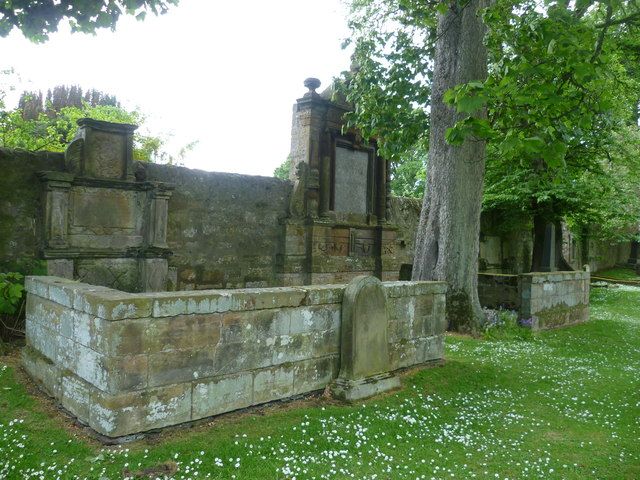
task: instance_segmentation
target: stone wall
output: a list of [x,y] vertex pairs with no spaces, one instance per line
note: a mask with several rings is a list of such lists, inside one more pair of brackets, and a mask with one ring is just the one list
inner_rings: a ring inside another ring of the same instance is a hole
[[37,172],[45,170],[55,170],[62,171],[64,166],[64,154],[47,152],[33,153],[0,149],[0,204],[0,271],[17,271],[25,273],[46,273],[46,265],[40,254],[42,247],[41,237],[43,228],[40,220],[42,216],[41,195]]
[[397,227],[397,246],[396,250],[397,258],[397,262],[400,266],[400,280],[410,280],[410,275],[414,257],[415,243],[420,215],[421,207],[421,200],[415,198],[395,197],[389,197],[389,223]]
[[510,274],[493,274],[484,272],[480,272],[478,276],[478,293],[481,305],[488,308],[495,309],[502,309],[519,310],[521,305],[521,294],[520,289],[519,276]]
[[[338,375],[343,285],[131,294],[54,277],[28,277],[27,346],[24,351],[23,363],[28,372],[72,414],[101,434],[115,437],[186,422],[234,410],[325,388]],[[389,357],[387,363],[391,371],[440,359],[444,357],[445,305],[445,285],[440,282],[391,282],[383,284],[387,305]]]
[[276,178],[201,171],[180,167],[152,164],[139,164],[138,173],[142,170],[147,181],[168,182],[176,186],[169,204],[167,242],[173,253],[169,260],[169,266],[174,269],[174,289],[183,290],[222,288],[261,287],[278,285],[276,274],[276,261],[284,240],[284,228],[282,221],[287,215],[291,183]]
[[[213,288],[231,288],[313,283],[341,283],[363,273],[380,275],[383,280],[410,279],[421,202],[416,199],[389,197],[387,204],[387,222],[384,227],[368,226],[354,228],[317,225],[311,228],[302,221],[301,225],[288,223],[293,183],[272,178],[199,171],[165,165],[137,164],[136,169],[137,183],[170,183],[175,187],[168,203],[167,244],[171,253],[168,290],[191,290]],[[47,264],[45,260],[44,187],[37,172],[64,172],[64,155],[56,153],[30,153],[0,150],[0,167],[4,173],[0,180],[0,270],[47,274]],[[481,236],[479,263],[481,271],[500,273],[521,273],[527,271],[530,263],[531,237],[526,231],[500,237],[487,226],[490,221],[486,219],[482,222],[487,231]],[[629,242],[611,246],[605,242],[588,241],[588,257],[593,272],[626,262],[630,254]],[[114,283],[95,264],[105,260],[93,259],[90,251],[75,261],[73,277],[93,283]],[[576,270],[581,264],[583,245],[568,235],[565,240],[565,258]],[[136,260],[132,258],[107,259],[111,268],[117,263],[132,264],[133,281],[122,282],[131,276],[117,274],[121,288],[130,289],[127,285],[136,283]],[[384,255],[367,256],[357,251],[350,253],[350,243],[363,247],[376,246],[377,235],[381,235],[380,242]],[[344,248],[343,252],[332,253],[332,249]],[[70,238],[75,238],[71,227]]]
[[556,272],[524,274],[520,276],[522,299],[520,315],[523,319],[532,319],[532,328],[537,329],[546,329],[580,323],[589,320],[589,299],[590,275],[588,271],[571,271],[569,272]]
[[631,242],[612,243],[590,239],[586,241],[573,235],[568,229],[563,229],[563,255],[568,264],[573,268],[577,270],[581,269],[584,264],[589,264],[591,271],[600,271],[609,269],[619,265],[628,264],[632,257]]
[[540,272],[516,275],[479,274],[479,295],[482,306],[493,309],[504,308],[517,310],[520,319],[529,322],[534,330],[560,327],[587,321],[589,317],[589,303],[590,273],[586,271],[570,271],[566,272]]

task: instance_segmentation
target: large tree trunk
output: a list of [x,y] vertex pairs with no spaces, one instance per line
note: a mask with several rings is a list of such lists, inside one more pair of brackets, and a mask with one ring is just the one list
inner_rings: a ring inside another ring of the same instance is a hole
[[439,16],[432,93],[429,161],[427,168],[427,186],[424,198],[417,238],[413,274],[413,280],[443,280],[448,283],[447,304],[447,318],[451,329],[476,332],[482,320],[482,312],[477,293],[477,284],[480,220],[485,161],[485,143],[476,139],[469,139],[460,147],[450,146],[445,140],[446,130],[465,117],[443,102],[443,95],[449,88],[475,80],[485,80],[487,73],[487,53],[483,42],[485,29],[478,10],[486,6],[486,0],[471,0],[467,3],[457,1],[457,7],[451,7],[446,14]]

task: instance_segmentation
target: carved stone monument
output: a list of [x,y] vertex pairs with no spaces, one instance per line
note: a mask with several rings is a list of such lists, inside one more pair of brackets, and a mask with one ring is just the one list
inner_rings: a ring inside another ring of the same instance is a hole
[[107,286],[131,292],[165,290],[168,272],[167,258],[171,253],[166,242],[168,202],[174,187],[158,182],[138,182],[134,178],[132,157],[134,125],[120,124],[80,118],[78,133],[65,152],[65,172],[39,172],[44,192],[44,219],[43,257],[47,260],[48,274],[57,276],[79,279],[88,283]]
[[396,227],[388,224],[388,162],[379,156],[375,141],[365,142],[356,131],[344,131],[343,117],[351,108],[331,87],[320,94],[315,91],[320,85],[320,80],[309,78],[303,83],[309,90],[295,103],[293,116],[290,178],[293,184],[289,218],[285,220],[285,243],[279,262],[280,282],[284,285],[296,285],[326,283],[345,283],[359,275],[374,275],[383,280],[397,280],[400,267],[396,254]]
[[340,369],[338,377],[332,385],[332,393],[337,398],[348,401],[354,401],[365,398],[399,387],[400,379],[389,372],[388,320],[385,295],[382,284],[377,278],[369,276],[360,276],[352,280],[345,289],[342,306]]

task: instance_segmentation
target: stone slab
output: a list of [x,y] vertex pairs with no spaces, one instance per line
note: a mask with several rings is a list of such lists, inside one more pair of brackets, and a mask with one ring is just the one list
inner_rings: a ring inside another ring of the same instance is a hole
[[357,380],[348,380],[340,378],[336,379],[332,387],[332,393],[335,398],[348,402],[352,402],[365,399],[401,387],[400,378],[391,374],[382,374]]

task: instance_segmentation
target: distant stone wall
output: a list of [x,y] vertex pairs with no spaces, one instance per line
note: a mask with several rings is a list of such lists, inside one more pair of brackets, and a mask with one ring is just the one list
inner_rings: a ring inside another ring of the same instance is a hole
[[[28,372],[73,415],[103,435],[115,437],[186,422],[234,410],[325,388],[338,375],[341,319],[344,285],[329,285],[277,288],[131,294],[54,277],[30,277],[27,282],[27,346],[24,350],[23,363]],[[387,363],[390,371],[441,359],[444,355],[445,309],[445,284],[440,282],[391,282],[383,284],[387,305],[389,358]]]
[[[291,183],[274,178],[206,172],[179,167],[139,163],[136,175],[146,177],[147,182],[164,182],[177,186],[168,204],[167,243],[173,254],[169,259],[171,270],[169,289],[192,290],[210,288],[233,288],[249,286],[272,286],[278,284],[276,269],[277,258],[284,241],[284,226],[280,220],[287,216]],[[64,154],[47,152],[31,153],[0,149],[0,167],[4,173],[0,178],[0,271],[18,271],[28,274],[52,274],[45,259],[44,189],[37,172],[65,172]],[[96,268],[91,277],[84,267],[97,263],[88,258],[76,261],[75,278],[85,278],[93,283],[109,282],[109,276],[100,277]],[[138,274],[133,258],[134,267],[127,275],[119,277],[121,289],[132,290],[121,280]],[[89,239],[87,245],[97,247],[98,243]],[[116,259],[111,263],[128,261]]]
[[421,201],[415,198],[397,197],[389,197],[389,223],[397,227],[397,247],[396,249],[397,261],[400,265],[401,280],[409,280],[410,278],[403,274],[407,272],[410,274],[414,259],[415,243],[421,208]]
[[580,270],[584,264],[589,264],[591,271],[599,271],[606,270],[621,265],[627,264],[632,257],[631,242],[610,243],[608,242],[590,239],[585,242],[581,239],[577,239],[570,231],[566,230],[563,233],[563,256],[570,266],[576,270]]
[[494,309],[503,308],[517,310],[520,319],[529,322],[532,328],[536,330],[566,326],[587,321],[589,317],[589,303],[590,273],[586,271],[570,271],[566,272],[539,272],[517,275],[479,274],[478,290],[481,306]]

